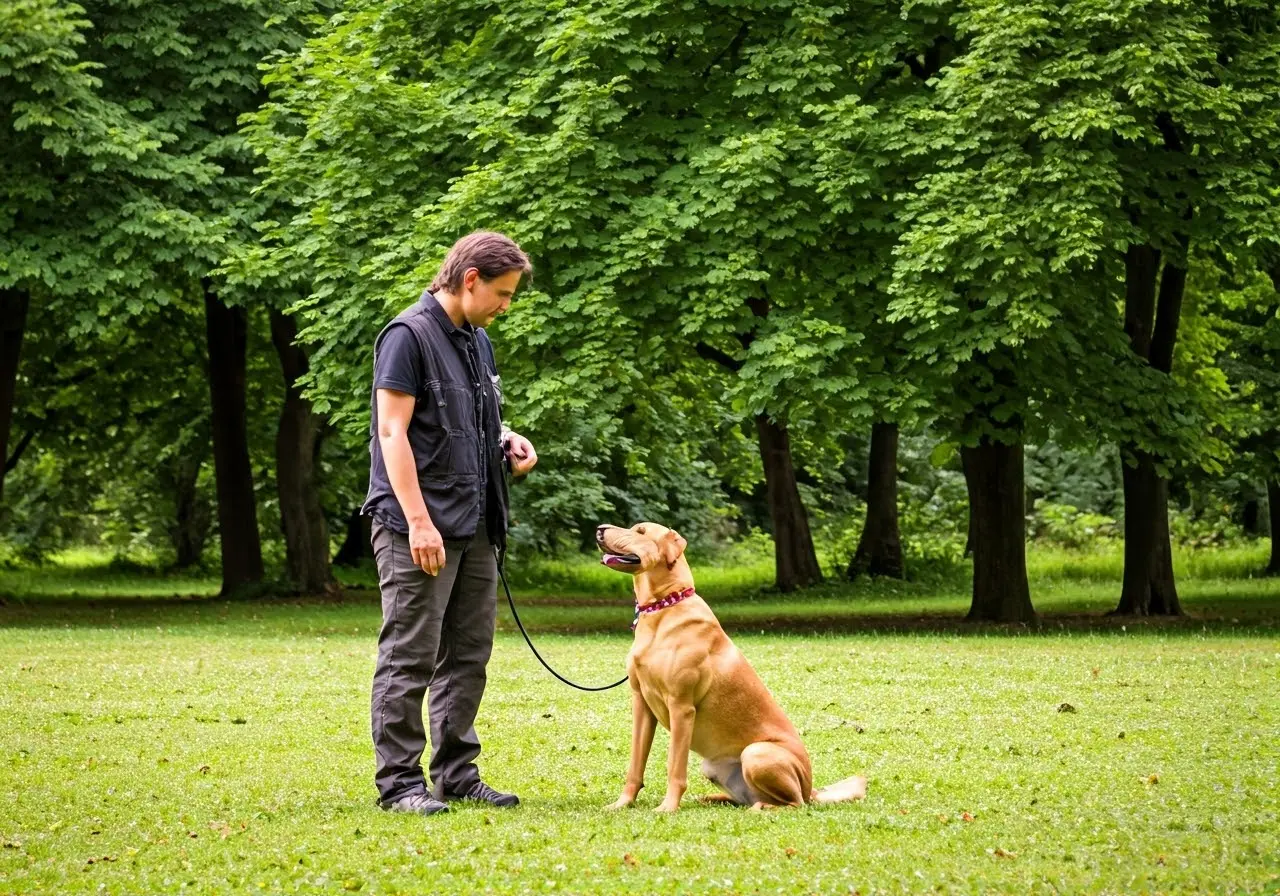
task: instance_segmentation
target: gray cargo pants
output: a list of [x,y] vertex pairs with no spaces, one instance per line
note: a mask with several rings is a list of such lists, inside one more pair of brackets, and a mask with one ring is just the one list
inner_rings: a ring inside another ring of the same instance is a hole
[[372,732],[376,762],[375,783],[383,801],[426,786],[420,760],[427,745],[423,714],[424,695],[428,694],[431,740],[430,776],[436,796],[464,791],[480,777],[475,761],[481,749],[474,723],[486,682],[486,666],[492,652],[496,612],[497,560],[483,525],[471,541],[445,541],[446,566],[434,577],[413,564],[407,536],[375,523],[372,528],[372,544],[379,573],[383,618],[372,690]]

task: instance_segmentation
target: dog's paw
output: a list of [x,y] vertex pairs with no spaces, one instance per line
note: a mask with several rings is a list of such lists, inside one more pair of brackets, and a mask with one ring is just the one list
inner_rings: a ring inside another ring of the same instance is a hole
[[679,807],[678,801],[674,801],[664,800],[659,806],[654,809],[655,812],[665,814],[671,814],[676,812]]
[[615,811],[631,807],[634,805],[634,800],[621,797],[619,799],[605,807],[609,811]]
[[730,795],[722,793],[716,793],[712,794],[706,794],[698,797],[699,803],[709,805],[730,804],[734,802],[733,798]]

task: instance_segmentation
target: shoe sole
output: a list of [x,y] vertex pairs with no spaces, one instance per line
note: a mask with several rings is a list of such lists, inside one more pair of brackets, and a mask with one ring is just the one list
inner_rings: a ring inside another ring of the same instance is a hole
[[394,806],[385,806],[380,804],[379,807],[382,811],[398,814],[415,814],[425,816],[450,812],[449,806],[445,805],[424,811],[415,809],[401,809]]
[[464,796],[445,796],[444,801],[448,803],[469,803],[490,806],[497,808],[514,808],[520,805],[518,798],[512,803],[497,803],[486,800]]

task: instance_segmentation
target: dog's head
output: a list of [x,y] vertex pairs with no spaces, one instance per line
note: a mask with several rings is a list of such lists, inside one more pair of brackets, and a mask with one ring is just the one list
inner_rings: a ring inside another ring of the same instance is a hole
[[597,527],[596,540],[602,555],[601,564],[615,570],[631,574],[636,577],[637,594],[661,583],[682,582],[692,583],[692,576],[683,554],[688,542],[675,531],[655,523],[643,522],[627,528],[604,524]]

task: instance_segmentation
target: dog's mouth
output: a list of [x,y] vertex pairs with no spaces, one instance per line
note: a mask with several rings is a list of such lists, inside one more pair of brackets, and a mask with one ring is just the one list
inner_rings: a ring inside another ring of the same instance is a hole
[[637,554],[613,550],[609,543],[611,534],[621,530],[614,526],[607,524],[602,524],[596,529],[596,543],[602,555],[601,560],[602,565],[612,569],[624,572],[638,572],[642,567],[641,558]]
[[621,571],[632,571],[637,570],[641,567],[641,562],[639,557],[633,554],[619,554],[605,551],[601,558],[601,563],[607,567]]

